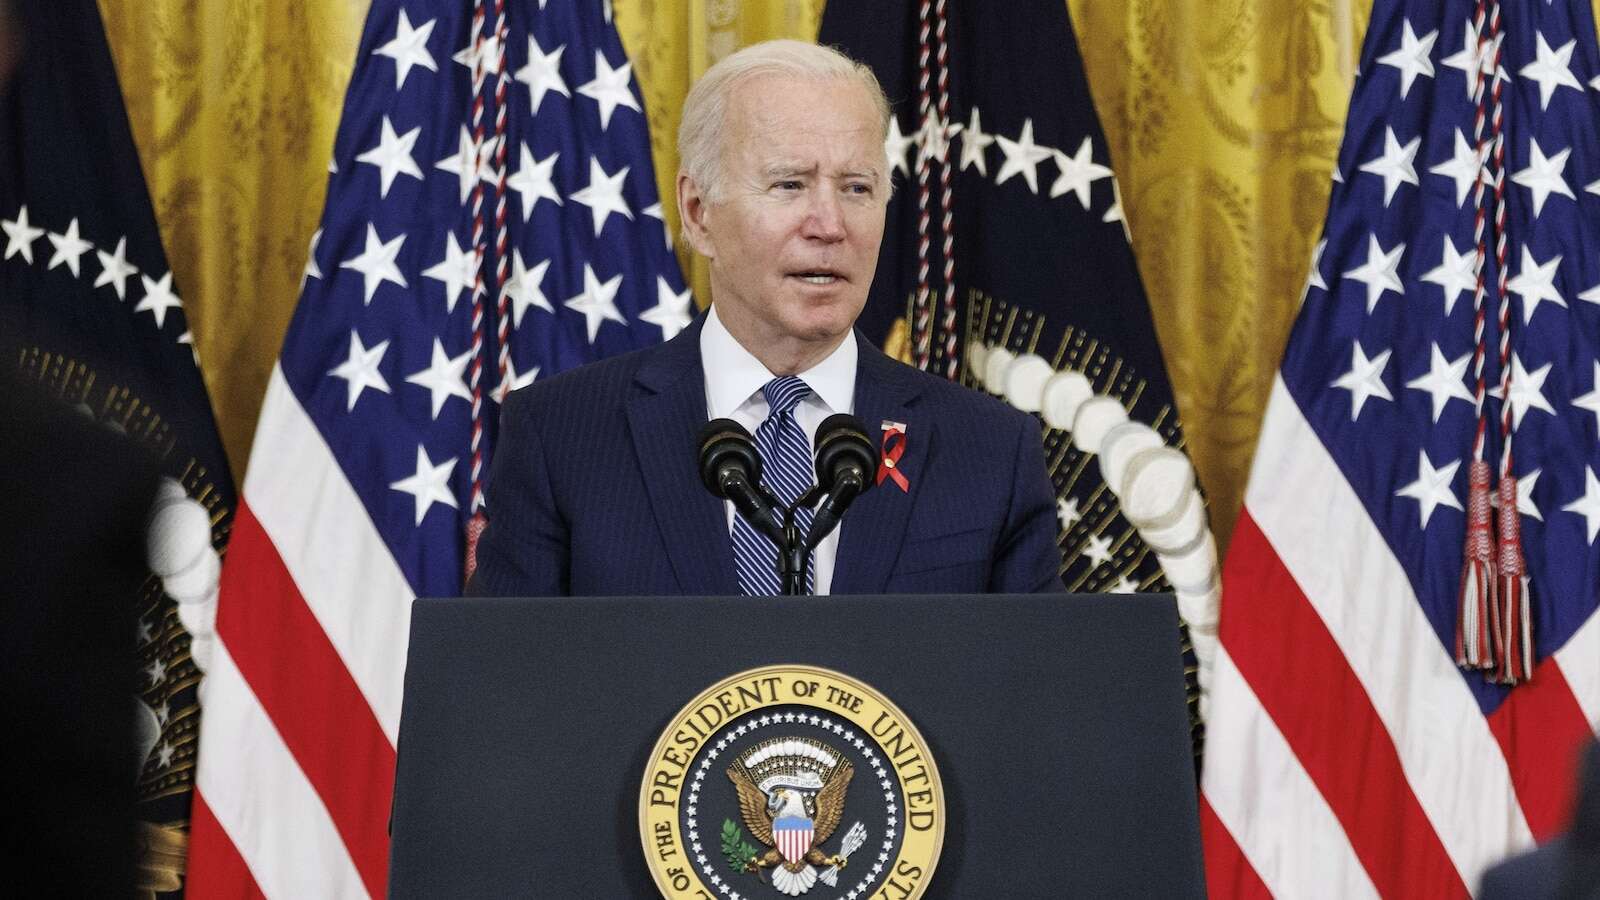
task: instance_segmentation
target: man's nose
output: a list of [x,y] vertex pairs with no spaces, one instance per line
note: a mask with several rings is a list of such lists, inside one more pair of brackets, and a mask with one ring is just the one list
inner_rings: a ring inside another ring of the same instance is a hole
[[804,236],[808,238],[831,243],[843,240],[845,236],[845,227],[842,207],[839,198],[831,189],[821,188],[813,193],[804,225]]

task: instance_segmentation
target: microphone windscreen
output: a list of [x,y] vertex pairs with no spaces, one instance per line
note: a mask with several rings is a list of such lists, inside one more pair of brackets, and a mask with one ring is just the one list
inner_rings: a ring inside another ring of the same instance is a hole
[[739,468],[751,484],[758,483],[760,474],[760,460],[752,437],[741,424],[730,418],[718,418],[710,421],[702,428],[697,442],[699,471],[704,485],[716,496],[726,499],[721,476],[729,465]]
[[712,441],[725,438],[752,440],[750,433],[738,422],[731,418],[719,418],[708,421],[700,431],[697,443],[702,453]]
[[819,425],[814,442],[816,472],[819,486],[830,491],[842,465],[854,466],[860,470],[864,489],[872,483],[871,476],[878,466],[878,452],[871,442],[860,419],[850,414],[840,413],[828,417]]

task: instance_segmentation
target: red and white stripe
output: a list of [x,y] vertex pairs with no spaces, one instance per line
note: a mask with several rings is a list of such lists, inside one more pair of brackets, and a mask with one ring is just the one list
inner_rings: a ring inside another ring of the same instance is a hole
[[776,833],[780,852],[787,861],[794,862],[800,862],[810,850],[813,831],[811,827],[801,827],[789,826],[778,829]]
[[389,813],[412,590],[324,440],[275,366],[267,391],[220,588],[216,662],[201,686],[207,727],[202,729],[188,879],[191,897],[374,897],[386,894]]
[[1202,819],[1213,896],[1350,897],[1460,897],[1475,889],[1483,870],[1506,855],[1560,831],[1571,795],[1571,760],[1600,717],[1600,619],[1593,619],[1487,719],[1424,614],[1402,567],[1280,379],[1276,378],[1244,505],[1225,568],[1218,662],[1210,698]]

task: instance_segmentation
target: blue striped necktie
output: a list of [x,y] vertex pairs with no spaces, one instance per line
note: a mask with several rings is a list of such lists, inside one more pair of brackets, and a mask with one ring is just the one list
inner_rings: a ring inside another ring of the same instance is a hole
[[[814,480],[809,443],[795,416],[795,407],[813,391],[803,380],[795,376],[783,376],[770,381],[760,389],[769,407],[768,416],[756,430],[755,440],[762,462],[761,482],[786,508],[813,486]],[[746,595],[778,595],[782,590],[776,565],[778,549],[774,543],[736,512],[732,532],[732,540],[740,589]],[[806,533],[813,518],[812,509],[797,510],[795,521],[802,536]],[[808,556],[805,584],[807,594],[815,590],[814,563]]]

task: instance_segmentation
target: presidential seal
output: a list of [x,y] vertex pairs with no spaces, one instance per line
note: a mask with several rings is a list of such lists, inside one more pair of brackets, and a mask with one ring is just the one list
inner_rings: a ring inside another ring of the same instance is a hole
[[908,900],[922,896],[940,854],[944,828],[944,797],[935,763],[917,729],[897,707],[871,687],[835,671],[800,665],[779,665],[741,672],[710,687],[675,715],[652,751],[640,793],[640,832],[646,859],[663,897],[732,900],[809,896],[836,900]]

